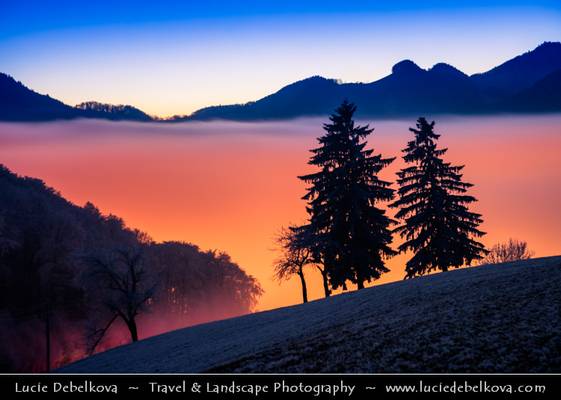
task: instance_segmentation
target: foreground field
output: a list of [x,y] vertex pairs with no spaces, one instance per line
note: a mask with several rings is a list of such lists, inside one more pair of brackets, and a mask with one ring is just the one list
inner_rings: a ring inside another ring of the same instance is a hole
[[549,257],[514,263],[468,268],[411,280],[382,285],[309,303],[197,326],[176,331],[102,353],[63,368],[64,372],[378,372],[561,372],[561,257]]

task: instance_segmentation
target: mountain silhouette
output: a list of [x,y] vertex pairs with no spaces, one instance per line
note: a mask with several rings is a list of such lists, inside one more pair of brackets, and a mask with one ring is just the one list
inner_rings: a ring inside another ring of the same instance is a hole
[[204,108],[187,117],[175,117],[176,120],[195,119],[199,120],[220,119],[242,120],[265,119],[283,119],[297,117],[303,115],[320,115],[325,114],[327,110],[333,110],[340,102],[344,94],[342,87],[336,80],[328,79],[319,76],[315,76],[291,84],[274,93],[259,100],[242,105],[213,106]]
[[[398,117],[443,114],[487,114],[509,112],[550,112],[561,111],[560,90],[561,42],[545,42],[533,50],[509,60],[486,72],[469,76],[452,66],[444,63],[439,63],[428,69],[423,69],[410,60],[404,60],[394,65],[390,75],[371,83],[342,83],[334,79],[315,76],[293,83],[272,94],[255,101],[244,104],[221,105],[202,108],[189,115],[171,117],[165,121],[210,120],[216,119],[244,121],[281,119],[309,116],[326,116],[345,99],[357,104],[359,117]],[[0,120],[31,121],[77,118],[99,118],[113,120],[154,121],[147,114],[131,106],[116,106],[93,102],[83,103],[76,107],[70,107],[48,96],[34,92],[5,74],[0,74]]]
[[309,115],[324,115],[333,110],[345,98],[358,105],[358,116],[386,116],[414,115],[421,113],[464,113],[477,110],[482,100],[477,87],[468,76],[451,66],[441,63],[426,71],[408,59],[400,62],[393,67],[391,75],[371,83],[340,83],[335,80],[317,76],[300,81],[287,86],[275,93],[257,101],[241,105],[216,106],[204,108],[186,117],[176,117],[176,120],[198,120],[221,119],[237,120],[280,119]]
[[531,87],[521,91],[505,102],[502,108],[514,112],[551,112],[561,110],[561,69],[558,69],[537,82]]
[[408,59],[395,65],[392,69],[392,74],[382,79],[366,85],[348,84],[349,91],[345,96],[352,101],[356,101],[363,116],[392,116],[440,113],[466,113],[480,111],[481,99],[476,86],[470,80],[468,76],[453,67],[443,63],[437,64],[429,70],[424,70]]
[[555,71],[561,69],[561,42],[546,42],[531,51],[510,60],[486,72],[469,76],[449,64],[439,63],[426,71],[410,60],[404,60],[394,65],[391,74],[377,81],[369,83],[339,83],[335,80],[317,76],[294,83],[263,99],[245,104],[209,107],[199,110],[188,116],[176,117],[175,120],[203,120],[216,119],[239,120],[279,119],[302,116],[326,115],[336,107],[342,100],[347,99],[357,104],[359,116],[391,117],[412,116],[423,114],[484,114],[500,112],[542,112],[561,111],[557,93],[548,88],[556,78]]
[[26,121],[30,122],[80,118],[96,118],[114,120],[123,120],[146,121],[153,119],[143,112],[131,106],[125,105],[116,106],[94,102],[83,103],[76,107],[69,106],[47,95],[40,94],[30,89],[7,74],[0,73],[0,121]]
[[75,118],[79,116],[79,112],[71,107],[47,95],[41,95],[29,89],[21,83],[6,74],[0,73],[0,120],[9,121],[36,121]]
[[482,103],[483,99],[476,84],[465,74],[451,66],[441,63],[428,70],[424,70],[408,59],[394,65],[391,75],[371,83],[339,83],[335,80],[317,76],[300,81],[285,87],[273,94],[257,101],[241,105],[215,106],[201,109],[189,116],[176,118],[178,120],[190,120],[227,119],[234,120],[279,119],[308,115],[324,115],[334,109],[345,98],[357,104],[359,116],[391,116],[414,115],[421,113],[465,113],[483,111]]
[[482,74],[476,74],[472,76],[473,81],[477,84],[483,93],[492,100],[500,98],[504,96],[513,95],[521,91],[529,88],[548,75],[557,70],[561,69],[561,43],[557,42],[545,42],[532,51],[516,57]]

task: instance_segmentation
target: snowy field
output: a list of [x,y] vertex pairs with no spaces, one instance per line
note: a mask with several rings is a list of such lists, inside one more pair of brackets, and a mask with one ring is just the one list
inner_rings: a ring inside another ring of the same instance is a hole
[[536,259],[515,263],[468,268],[405,281],[382,285],[309,303],[201,325],[168,333],[105,352],[62,368],[62,372],[379,372],[561,372],[561,256]]

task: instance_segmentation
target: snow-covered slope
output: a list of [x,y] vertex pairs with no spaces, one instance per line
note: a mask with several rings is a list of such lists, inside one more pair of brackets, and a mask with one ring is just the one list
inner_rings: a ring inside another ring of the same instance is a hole
[[462,269],[415,279],[382,285],[313,302],[182,329],[111,350],[67,366],[60,372],[226,372],[230,371],[257,372],[342,372],[521,371],[561,371],[561,257],[549,257],[520,262]]

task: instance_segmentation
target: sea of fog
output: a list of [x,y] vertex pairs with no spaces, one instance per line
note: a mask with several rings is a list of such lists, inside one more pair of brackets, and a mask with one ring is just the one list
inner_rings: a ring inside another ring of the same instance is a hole
[[[276,122],[239,123],[229,122],[194,122],[174,124],[115,122],[88,120],[26,124],[0,123],[0,162],[16,173],[40,178],[79,206],[90,200],[104,212],[122,216],[128,225],[146,231],[156,240],[183,240],[197,244],[204,249],[219,249],[228,252],[241,267],[259,279],[265,290],[259,310],[300,302],[300,289],[296,280],[280,284],[273,281],[274,237],[280,227],[305,221],[306,215],[301,197],[306,188],[296,177],[312,170],[307,163],[310,149],[316,146],[316,137],[322,134],[323,119],[311,118]],[[561,115],[445,118],[437,119],[436,131],[442,135],[440,143],[449,148],[447,160],[464,165],[465,180],[475,184],[472,193],[480,200],[473,208],[484,216],[485,243],[490,245],[511,237],[526,240],[538,256],[561,254],[561,123]],[[386,156],[398,156],[412,134],[407,130],[415,120],[367,121],[375,130],[369,139],[369,146]],[[388,261],[392,270],[379,281],[386,282],[403,278],[404,255]],[[321,296],[320,276],[312,268],[308,272],[312,299]],[[386,179],[395,179],[395,171],[404,165],[399,158],[381,174]]]

